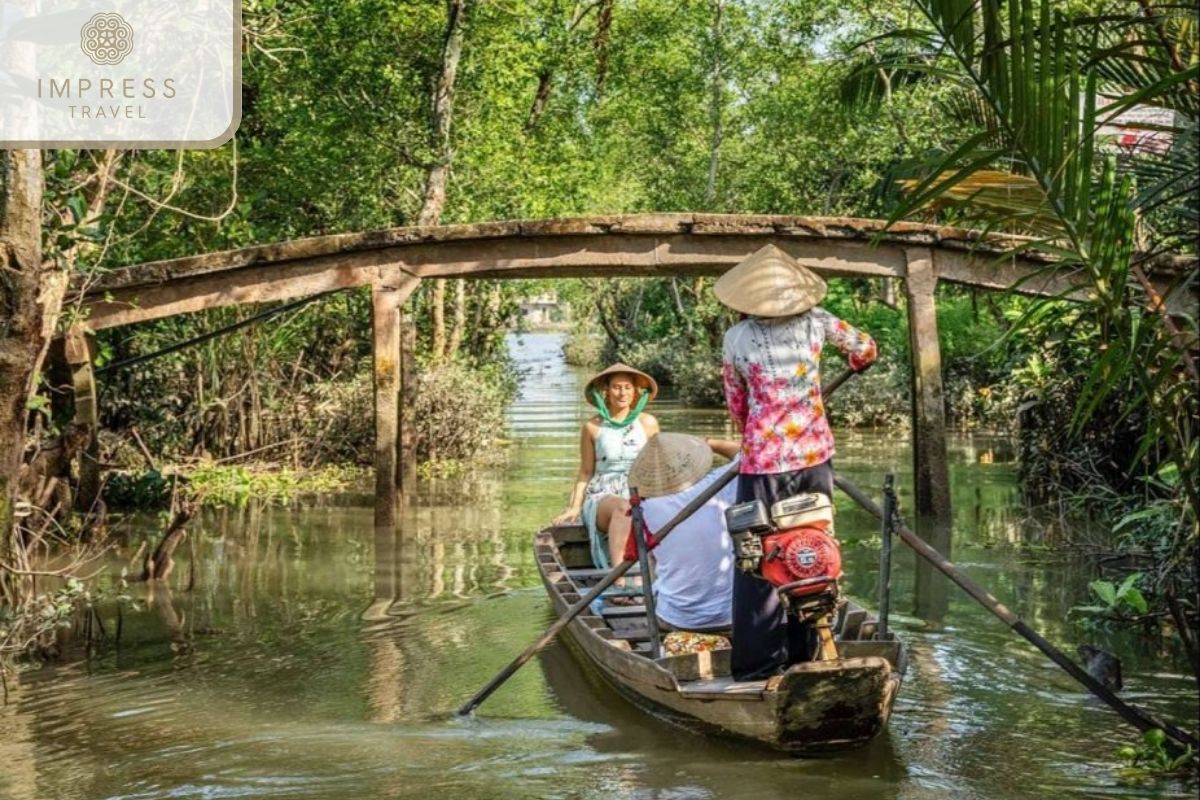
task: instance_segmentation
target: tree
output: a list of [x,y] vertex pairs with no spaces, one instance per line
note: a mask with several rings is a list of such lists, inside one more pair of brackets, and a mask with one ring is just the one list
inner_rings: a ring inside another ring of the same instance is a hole
[[[447,186],[452,162],[451,124],[453,119],[455,87],[464,40],[466,16],[471,0],[450,0],[447,6],[448,15],[441,67],[436,79],[431,106],[431,130],[434,142],[435,158],[428,171],[422,208],[417,221],[419,226],[439,224],[446,199]],[[442,359],[448,355],[444,317],[445,311],[445,279],[435,279],[432,300],[433,332],[433,359]],[[456,336],[452,339],[448,354],[452,355],[461,340],[465,301],[463,282],[459,281],[456,285],[455,324]]]
[[[1194,7],[1140,0],[1136,4],[1105,7],[1102,13],[1056,10],[1051,0],[965,5],[957,0],[916,0],[931,29],[904,29],[876,41],[900,42],[890,65],[949,86],[955,101],[951,112],[970,124],[954,147],[918,162],[920,177],[901,182],[907,194],[892,213],[894,219],[917,213],[952,213],[980,228],[1028,235],[1015,247],[1039,250],[1057,259],[1051,269],[1081,280],[1087,291],[1086,308],[1098,332],[1098,346],[1072,418],[1077,432],[1105,405],[1120,404],[1122,418],[1143,407],[1148,420],[1134,460],[1148,463],[1146,479],[1175,501],[1170,551],[1159,575],[1159,586],[1170,599],[1177,580],[1194,583],[1200,570],[1200,437],[1197,429],[1200,381],[1193,355],[1199,333],[1195,316],[1173,314],[1146,274],[1151,267],[1176,269],[1175,284],[1185,298],[1198,279],[1194,251],[1198,228],[1200,69],[1196,37],[1200,15]],[[1121,152],[1100,133],[1120,112],[1157,108],[1163,121],[1144,127],[1168,141],[1144,151]],[[1061,313],[1057,303],[1037,303],[1019,326],[1043,323]],[[1194,255],[1179,262],[1168,254],[1186,250]]]
[[0,306],[4,311],[4,320],[0,327],[0,600],[15,601],[19,592],[13,574],[6,569],[16,562],[16,520],[14,504],[17,498],[18,475],[24,451],[27,404],[53,332],[65,287],[65,275],[56,265],[43,263],[41,220],[44,183],[40,150],[16,150],[4,152],[3,194],[0,198]]

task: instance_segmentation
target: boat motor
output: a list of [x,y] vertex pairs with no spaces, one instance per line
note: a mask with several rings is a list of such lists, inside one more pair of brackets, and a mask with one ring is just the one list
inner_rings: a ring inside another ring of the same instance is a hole
[[738,568],[769,582],[774,586],[788,613],[817,626],[821,642],[821,659],[836,658],[831,629],[831,619],[840,599],[838,581],[842,575],[840,548],[833,534],[833,505],[824,493],[804,493],[787,498],[773,505],[769,512],[761,501],[757,500],[732,506],[726,510],[726,525],[734,544],[735,561]]

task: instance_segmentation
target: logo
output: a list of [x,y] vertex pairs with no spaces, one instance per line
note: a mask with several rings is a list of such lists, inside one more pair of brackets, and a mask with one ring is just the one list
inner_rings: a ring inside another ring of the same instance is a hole
[[96,13],[80,30],[80,48],[96,65],[117,65],[133,51],[133,29],[119,13]]
[[207,0],[183,3],[173,0],[0,0],[0,148],[212,148],[227,142],[237,129],[241,111],[241,0]]
[[804,547],[797,553],[797,561],[801,567],[810,568],[814,566],[818,560],[818,554],[812,547]]

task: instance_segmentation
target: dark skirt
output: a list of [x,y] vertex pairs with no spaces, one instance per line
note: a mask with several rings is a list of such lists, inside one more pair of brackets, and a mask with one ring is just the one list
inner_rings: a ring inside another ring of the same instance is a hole
[[[816,629],[786,614],[773,585],[759,577],[739,571],[735,571],[733,585],[732,674],[735,680],[755,680],[769,677],[782,667],[811,659],[816,651]],[[805,492],[821,492],[832,498],[834,472],[830,461],[806,469],[776,474],[739,474],[737,503],[759,499],[768,507],[785,498]]]

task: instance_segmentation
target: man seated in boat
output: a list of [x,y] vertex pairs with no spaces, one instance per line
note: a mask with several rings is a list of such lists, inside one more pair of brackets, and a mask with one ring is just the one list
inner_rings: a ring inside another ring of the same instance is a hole
[[[724,510],[736,500],[736,484],[732,481],[674,530],[670,536],[650,551],[654,562],[653,589],[657,616],[662,629],[701,632],[727,631],[731,624],[732,590],[734,566],[730,538],[726,529]],[[672,520],[684,507],[729,469],[727,464],[712,470],[713,451],[726,457],[736,457],[740,445],[732,441],[702,438],[678,433],[661,433],[651,438],[630,467],[629,486],[640,494],[646,528],[651,534]],[[636,543],[631,535],[624,557],[636,559]]]

